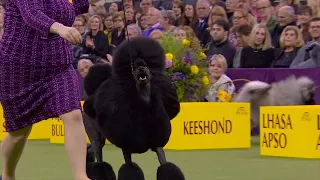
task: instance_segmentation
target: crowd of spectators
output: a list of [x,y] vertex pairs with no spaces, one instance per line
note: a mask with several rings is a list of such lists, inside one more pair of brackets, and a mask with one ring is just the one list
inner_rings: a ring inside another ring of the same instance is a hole
[[[202,48],[209,59],[214,55],[222,55],[226,61],[227,68],[309,68],[318,67],[320,59],[314,49],[307,48],[311,42],[320,42],[320,0],[282,0],[278,1],[262,0],[158,0],[124,0],[117,2],[108,2],[102,5],[90,5],[89,12],[76,17],[73,25],[84,37],[81,45],[73,47],[74,61],[74,67],[85,75],[89,67],[96,62],[112,62],[112,54],[119,44],[127,38],[139,36],[146,36],[158,40],[170,32],[179,40],[188,39],[195,48]],[[3,33],[3,23],[5,11],[5,4],[1,3],[0,8],[0,39]],[[124,28],[126,24],[128,33]]]

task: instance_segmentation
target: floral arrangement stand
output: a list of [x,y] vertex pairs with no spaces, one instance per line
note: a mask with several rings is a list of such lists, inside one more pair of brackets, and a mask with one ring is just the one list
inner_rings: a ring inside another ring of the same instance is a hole
[[208,61],[206,60],[206,56],[201,49],[194,49],[190,47],[190,41],[185,38],[182,42],[176,39],[171,35],[166,35],[159,41],[165,51],[166,55],[166,74],[172,81],[176,85],[178,97],[180,102],[199,102],[203,101],[209,84],[209,80],[207,74]]

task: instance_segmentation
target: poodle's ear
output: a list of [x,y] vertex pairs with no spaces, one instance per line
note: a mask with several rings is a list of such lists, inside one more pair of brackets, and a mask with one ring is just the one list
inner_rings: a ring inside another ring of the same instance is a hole
[[272,86],[271,85],[267,85],[269,86],[257,88],[256,89],[252,89],[248,92],[251,94],[262,94],[266,93],[270,90]]

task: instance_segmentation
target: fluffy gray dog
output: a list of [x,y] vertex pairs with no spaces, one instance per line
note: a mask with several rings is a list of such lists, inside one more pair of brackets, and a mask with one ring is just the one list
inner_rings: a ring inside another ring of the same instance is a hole
[[308,77],[304,76],[297,78],[295,76],[291,76],[286,79],[281,81],[270,84],[264,82],[258,81],[252,81],[245,84],[240,90],[239,94],[234,98],[233,102],[250,102],[251,107],[251,111],[252,129],[259,125],[259,111],[261,106],[278,106],[301,105],[310,105],[315,104],[314,95],[315,97],[315,85],[313,81]]

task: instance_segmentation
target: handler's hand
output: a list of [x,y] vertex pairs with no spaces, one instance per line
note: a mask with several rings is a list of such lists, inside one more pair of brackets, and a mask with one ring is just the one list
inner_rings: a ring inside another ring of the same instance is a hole
[[64,26],[60,28],[59,29],[58,34],[64,39],[71,43],[73,45],[80,45],[82,40],[81,34],[73,27],[70,27]]

